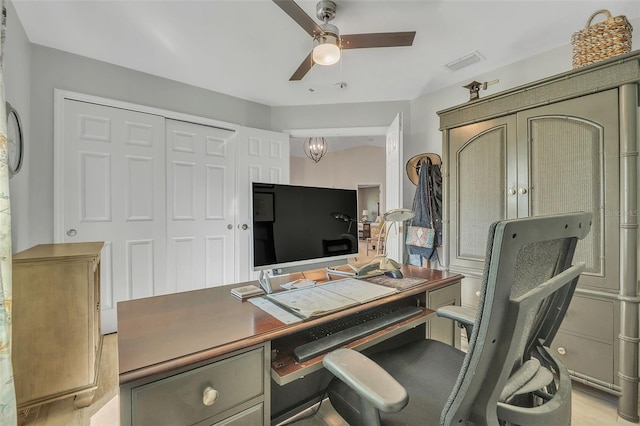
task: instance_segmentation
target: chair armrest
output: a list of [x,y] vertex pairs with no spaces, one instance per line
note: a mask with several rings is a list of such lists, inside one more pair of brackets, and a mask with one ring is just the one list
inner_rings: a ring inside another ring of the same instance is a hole
[[408,404],[408,395],[404,387],[380,366],[359,352],[349,349],[338,349],[324,356],[323,365],[332,373],[378,409],[384,412],[398,412]]
[[473,308],[458,306],[449,305],[438,308],[436,311],[437,316],[446,318],[454,320],[459,322],[463,325],[473,325],[476,317],[477,310]]

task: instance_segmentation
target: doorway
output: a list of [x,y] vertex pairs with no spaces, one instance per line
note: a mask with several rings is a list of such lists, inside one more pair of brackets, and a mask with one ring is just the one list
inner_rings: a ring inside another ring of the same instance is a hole
[[364,222],[378,222],[381,212],[381,184],[357,184],[358,212],[360,215],[359,219]]
[[[322,128],[312,129],[292,129],[282,131],[290,135],[292,153],[295,149],[294,138],[302,139],[312,137],[378,136],[384,138],[383,161],[384,172],[381,178],[370,178],[365,175],[359,175],[354,181],[350,188],[356,189],[359,182],[381,182],[379,214],[391,209],[403,207],[402,191],[403,135],[402,114],[398,113],[390,125],[383,127]],[[330,181],[336,177],[335,170],[339,167],[343,169],[352,169],[355,164],[361,165],[369,163],[370,159],[364,156],[345,165],[326,168],[328,163],[321,160],[314,164],[312,160],[306,159],[313,166],[326,167],[321,179],[321,186],[345,188],[344,181]],[[404,244],[403,239],[398,233],[388,237],[387,245],[389,258],[396,259],[402,263],[404,256]],[[308,182],[303,183],[304,178],[299,180],[295,176],[296,172],[292,162],[291,167],[291,184],[314,185]]]

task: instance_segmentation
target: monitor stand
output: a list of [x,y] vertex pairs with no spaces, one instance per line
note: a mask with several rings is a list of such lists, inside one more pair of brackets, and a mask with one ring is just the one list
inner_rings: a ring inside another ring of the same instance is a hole
[[261,270],[259,276],[258,281],[260,286],[267,294],[271,294],[272,292],[272,288],[269,275],[265,270]]

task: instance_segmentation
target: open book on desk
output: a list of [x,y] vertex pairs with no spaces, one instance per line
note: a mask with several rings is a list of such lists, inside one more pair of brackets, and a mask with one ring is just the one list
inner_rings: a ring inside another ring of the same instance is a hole
[[383,274],[383,271],[379,269],[380,262],[373,261],[369,263],[361,266],[351,264],[343,265],[336,267],[328,267],[326,272],[330,275],[334,275],[358,278],[365,278],[377,276]]
[[306,319],[312,317],[325,315],[396,293],[396,289],[354,279],[344,279],[301,289],[269,294],[266,297],[275,303]]

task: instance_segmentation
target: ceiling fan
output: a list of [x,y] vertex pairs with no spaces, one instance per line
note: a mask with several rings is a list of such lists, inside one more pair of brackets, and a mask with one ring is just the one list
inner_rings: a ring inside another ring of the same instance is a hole
[[314,48],[308,55],[289,79],[291,81],[301,80],[316,62],[321,65],[332,65],[340,59],[341,50],[349,49],[384,47],[412,46],[416,31],[406,32],[375,33],[340,35],[337,27],[329,23],[336,15],[336,5],[334,1],[328,0],[321,0],[316,7],[316,16],[324,23],[318,24],[293,0],[273,0],[276,4],[307,32],[314,40]]

